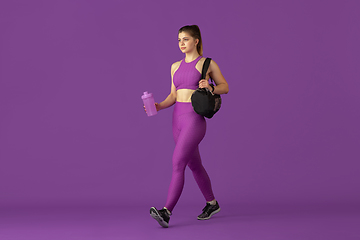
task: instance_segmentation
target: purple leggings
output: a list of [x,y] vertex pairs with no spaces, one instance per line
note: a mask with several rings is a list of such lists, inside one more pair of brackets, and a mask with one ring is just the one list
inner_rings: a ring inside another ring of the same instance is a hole
[[199,152],[198,146],[202,139],[204,138],[206,130],[206,122],[204,118],[196,113],[194,111],[191,103],[186,102],[176,102],[173,114],[173,135],[176,144],[172,160],[173,164],[172,177],[168,193],[167,201],[165,207],[170,211],[172,211],[176,204],[182,192],[184,184],[184,175],[186,166],[189,166],[198,185],[207,202],[215,199],[212,190],[210,179],[202,164]]

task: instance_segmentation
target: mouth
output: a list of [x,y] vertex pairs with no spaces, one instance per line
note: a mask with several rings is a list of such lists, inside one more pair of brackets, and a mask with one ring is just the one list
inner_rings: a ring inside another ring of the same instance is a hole
[[181,50],[183,50],[187,47],[181,47]]

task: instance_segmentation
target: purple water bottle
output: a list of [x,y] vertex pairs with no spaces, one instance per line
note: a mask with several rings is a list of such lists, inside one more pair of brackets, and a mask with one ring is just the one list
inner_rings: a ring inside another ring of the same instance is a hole
[[152,93],[148,93],[146,90],[143,95],[141,97],[143,101],[148,116],[152,116],[157,114],[157,112],[154,99]]

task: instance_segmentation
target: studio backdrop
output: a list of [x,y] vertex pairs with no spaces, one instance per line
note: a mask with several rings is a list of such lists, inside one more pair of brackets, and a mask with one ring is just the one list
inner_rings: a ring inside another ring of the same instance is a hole
[[[170,92],[170,65],[184,58],[178,47],[177,36],[179,27],[196,23],[201,29],[205,57],[211,57],[219,66],[229,85],[230,92],[223,96],[223,105],[214,118],[207,121],[207,133],[200,146],[202,161],[210,176],[216,198],[224,204],[241,202],[262,203],[355,203],[360,201],[359,183],[360,103],[359,84],[360,42],[358,1],[268,1],[264,0],[248,1],[225,0],[221,1],[128,1],[124,0],[92,1],[7,1],[0,2],[0,205],[137,204],[162,206],[165,202],[171,175],[171,161],[174,144],[171,128],[172,108],[160,111],[156,116],[146,117],[141,98],[144,91],[152,92],[157,102],[163,101]],[[204,200],[191,174],[187,170],[185,188],[179,203],[199,202],[201,206]]]

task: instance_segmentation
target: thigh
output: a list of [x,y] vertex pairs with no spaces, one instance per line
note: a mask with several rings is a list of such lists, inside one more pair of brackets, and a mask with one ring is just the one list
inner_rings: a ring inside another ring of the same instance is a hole
[[181,138],[189,139],[193,141],[191,144],[199,144],[203,138],[205,134],[206,130],[206,121],[203,116],[201,116],[194,112],[193,108],[191,103],[187,103],[177,102],[175,105],[173,115],[173,121],[172,126],[175,143],[177,143],[180,135],[184,136]]
[[204,138],[206,130],[206,122],[204,118],[199,115],[195,113],[191,113],[187,114],[180,115],[178,119],[180,128],[177,135],[174,134],[176,145],[175,150],[178,154],[187,156],[188,158],[192,158],[198,150],[198,146],[202,139]]

